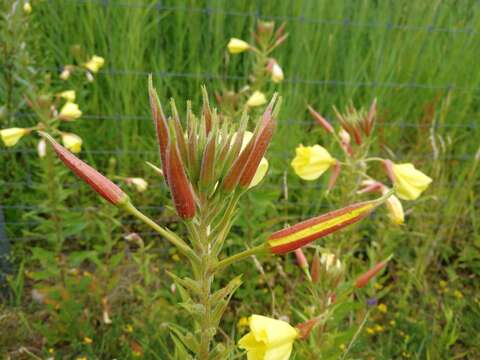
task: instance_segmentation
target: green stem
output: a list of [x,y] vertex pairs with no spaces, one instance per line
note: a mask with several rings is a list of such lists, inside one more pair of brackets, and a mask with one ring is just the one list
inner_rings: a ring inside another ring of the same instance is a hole
[[268,252],[268,248],[266,244],[262,244],[262,245],[257,246],[236,254],[220,261],[216,264],[213,270],[213,271],[217,271],[225,267],[230,265],[235,262],[240,261],[250,256],[259,254],[266,253]]
[[196,255],[193,251],[182,239],[175,234],[168,230],[160,226],[147,216],[140,211],[129,201],[119,206],[135,217],[143,222],[154,230],[161,235],[165,237],[168,241],[174,245],[185,255],[191,260],[198,263],[200,258]]

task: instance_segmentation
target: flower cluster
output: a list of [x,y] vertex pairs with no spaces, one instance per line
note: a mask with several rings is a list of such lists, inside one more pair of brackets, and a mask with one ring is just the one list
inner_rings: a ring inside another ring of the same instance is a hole
[[[243,111],[242,103],[249,109],[261,106],[267,104],[267,97],[263,91],[268,80],[276,84],[281,83],[284,79],[284,74],[282,69],[277,60],[271,56],[271,53],[286,40],[288,34],[285,33],[285,23],[276,29],[274,22],[259,21],[253,34],[254,40],[253,44],[237,38],[231,38],[227,45],[228,52],[233,55],[247,52],[255,55],[255,61],[252,73],[249,77],[250,84],[244,87],[237,93],[231,91],[227,91],[217,97],[223,109],[239,109]],[[242,97],[246,97],[244,101],[240,101]]]
[[395,191],[395,195],[390,196],[385,203],[390,217],[393,223],[401,225],[404,221],[404,213],[402,204],[399,199],[406,200],[415,200],[426,190],[432,181],[432,179],[417,169],[410,163],[397,164],[388,159],[384,159],[377,157],[369,157],[369,153],[376,116],[376,101],[374,101],[367,112],[363,109],[357,110],[351,105],[343,114],[334,108],[340,128],[337,132],[329,122],[309,105],[309,112],[319,125],[336,140],[339,146],[343,151],[344,161],[336,160],[325,148],[317,144],[312,146],[299,145],[296,150],[296,155],[290,164],[298,176],[304,180],[312,181],[317,179],[328,170],[332,168],[327,191],[331,191],[336,182],[341,170],[341,166],[346,166],[355,171],[360,172],[361,180],[358,186],[358,193],[377,192],[384,194],[388,193],[389,187],[381,182],[374,179],[366,172],[367,164],[372,161],[378,161],[382,163]]

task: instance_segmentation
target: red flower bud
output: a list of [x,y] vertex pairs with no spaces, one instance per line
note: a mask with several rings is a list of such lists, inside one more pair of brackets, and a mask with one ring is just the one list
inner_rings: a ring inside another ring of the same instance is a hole
[[375,276],[385,267],[389,260],[389,259],[386,260],[381,262],[377,264],[372,268],[357,278],[355,285],[356,288],[362,288],[366,286],[371,279]]
[[333,132],[334,134],[334,130],[331,124],[323,117],[317,112],[309,105],[308,104],[308,109],[312,117],[328,132],[332,134]]
[[337,159],[332,170],[329,180],[327,190],[327,192],[330,192],[333,188],[336,183],[338,177],[340,173],[341,167],[340,163]]
[[267,149],[274,132],[276,125],[275,119],[272,117],[273,104],[275,100],[274,98],[266,110],[263,116],[263,124],[257,136],[250,141],[254,141],[254,147],[243,170],[239,183],[240,187],[249,187],[261,161]]
[[168,180],[168,184],[170,188],[174,204],[177,211],[178,215],[184,219],[190,219],[194,217],[196,210],[192,187],[186,175],[183,163],[181,159],[177,145],[174,141],[170,141],[166,153],[166,172]]
[[48,140],[61,160],[79,177],[96,191],[101,196],[112,204],[117,205],[124,203],[128,200],[128,196],[115,184],[96,170],[75,156],[62,146],[55,141],[50,135],[40,132],[41,136]]
[[153,118],[155,125],[156,132],[159,145],[162,169],[168,184],[168,177],[165,165],[166,163],[166,152],[169,140],[169,131],[165,116],[155,88],[153,86],[152,77],[150,74],[149,79],[148,89],[149,93],[149,99]]
[[317,283],[320,277],[321,268],[321,264],[320,257],[317,252],[315,254],[312,260],[311,274],[312,280],[313,283]]
[[294,250],[298,266],[303,269],[308,269],[309,267],[308,262],[301,248]]

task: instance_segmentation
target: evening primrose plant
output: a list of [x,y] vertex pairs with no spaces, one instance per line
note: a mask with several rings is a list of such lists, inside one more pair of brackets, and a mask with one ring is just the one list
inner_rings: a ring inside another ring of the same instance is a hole
[[239,38],[231,38],[227,45],[227,49],[230,54],[235,56],[242,53],[249,53],[253,58],[253,64],[250,72],[247,76],[249,82],[238,91],[228,90],[224,90],[221,94],[217,95],[217,99],[224,114],[231,115],[239,115],[244,111],[253,109],[264,106],[267,102],[266,88],[269,83],[278,84],[284,80],[284,74],[282,69],[277,60],[272,56],[272,52],[286,40],[288,35],[285,31],[286,24],[276,27],[275,22],[271,21],[263,21],[259,20],[253,35],[254,40],[251,44]]
[[[222,250],[234,221],[236,210],[242,196],[255,186],[260,186],[266,171],[261,165],[275,130],[281,101],[275,94],[263,114],[254,120],[255,127],[248,132],[249,115],[245,110],[240,119],[235,121],[220,115],[210,104],[206,90],[202,89],[203,103],[201,112],[196,115],[187,101],[186,120],[182,122],[174,100],[170,101],[171,115],[167,118],[150,77],[148,93],[159,147],[160,166],[157,172],[161,173],[169,189],[175,210],[186,231],[185,237],[159,225],[135,207],[127,194],[117,185],[68,151],[45,132],[40,133],[51,145],[61,160],[79,177],[110,203],[144,223],[173,245],[190,266],[191,274],[184,277],[168,272],[175,284],[181,300],[178,304],[191,319],[191,328],[185,328],[177,324],[169,324],[174,345],[173,358],[184,359],[225,359],[236,350],[232,343],[218,343],[217,335],[222,317],[234,292],[242,284],[241,275],[232,278],[226,285],[220,286],[215,281],[215,277],[229,266],[253,255],[282,254],[295,250],[321,237],[343,228],[364,218],[387,199],[390,194],[374,200],[354,204],[302,222],[271,234],[265,242],[239,253],[225,257]],[[288,324],[254,314],[249,321],[251,334],[239,342],[239,347],[246,350],[249,359],[286,359],[290,356],[294,340],[302,338],[306,334],[301,326],[296,328]]]

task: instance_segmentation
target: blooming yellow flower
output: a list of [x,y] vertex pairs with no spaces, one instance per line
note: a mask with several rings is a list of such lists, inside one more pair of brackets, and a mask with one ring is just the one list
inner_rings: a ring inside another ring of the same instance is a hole
[[75,90],[68,90],[60,93],[57,95],[65,99],[69,102],[74,102],[76,97],[76,93]]
[[261,92],[259,91],[255,91],[248,99],[246,105],[249,107],[255,107],[263,105],[267,102],[266,96]]
[[296,149],[296,155],[291,164],[296,174],[301,178],[305,180],[315,180],[321,176],[330,166],[334,165],[336,161],[329,153],[326,149],[319,145],[307,146],[299,145]]
[[[259,184],[261,181],[265,176],[267,172],[269,167],[269,163],[267,159],[263,157],[249,186],[249,188],[251,188]],[[243,137],[241,150],[244,151],[243,150],[248,144],[252,138],[253,137],[253,133],[249,131],[245,131],[244,133],[244,137]],[[235,137],[231,140],[235,141]]]
[[26,1],[23,6],[23,10],[26,14],[30,14],[32,11],[32,7],[29,1]]
[[249,49],[250,49],[250,45],[246,42],[240,39],[236,38],[231,38],[227,46],[228,50],[231,54],[235,54],[243,52]]
[[92,344],[93,342],[93,340],[89,337],[84,337],[83,341],[84,341],[85,344]]
[[378,305],[377,308],[381,313],[387,313],[388,311],[388,309],[386,305],[382,303]]
[[67,101],[61,109],[60,112],[59,117],[60,119],[70,121],[78,119],[82,114],[82,112],[79,108],[78,104],[68,101]]
[[30,131],[29,129],[21,128],[8,128],[10,129],[6,129],[0,130],[0,136],[5,145],[5,146],[10,147],[15,146],[20,139]]
[[404,223],[404,212],[402,204],[398,198],[394,195],[392,195],[386,200],[385,204],[388,210],[388,215],[391,220],[394,224],[400,225]]
[[241,348],[247,350],[247,360],[288,360],[292,351],[293,343],[299,334],[298,330],[286,322],[259,315],[252,315],[249,319],[250,332],[248,333],[239,340],[238,345]]
[[394,177],[394,188],[399,198],[405,200],[416,200],[420,195],[429,185],[432,181],[432,179],[420,171],[415,168],[413,164],[409,163],[405,163],[403,164],[392,164],[392,170]]
[[102,66],[103,66],[105,61],[104,58],[96,55],[93,55],[91,59],[82,65],[93,73],[97,73]]
[[62,142],[65,147],[69,150],[74,153],[78,153],[81,151],[81,147],[83,142],[81,138],[77,135],[72,133],[63,133],[62,136]]

